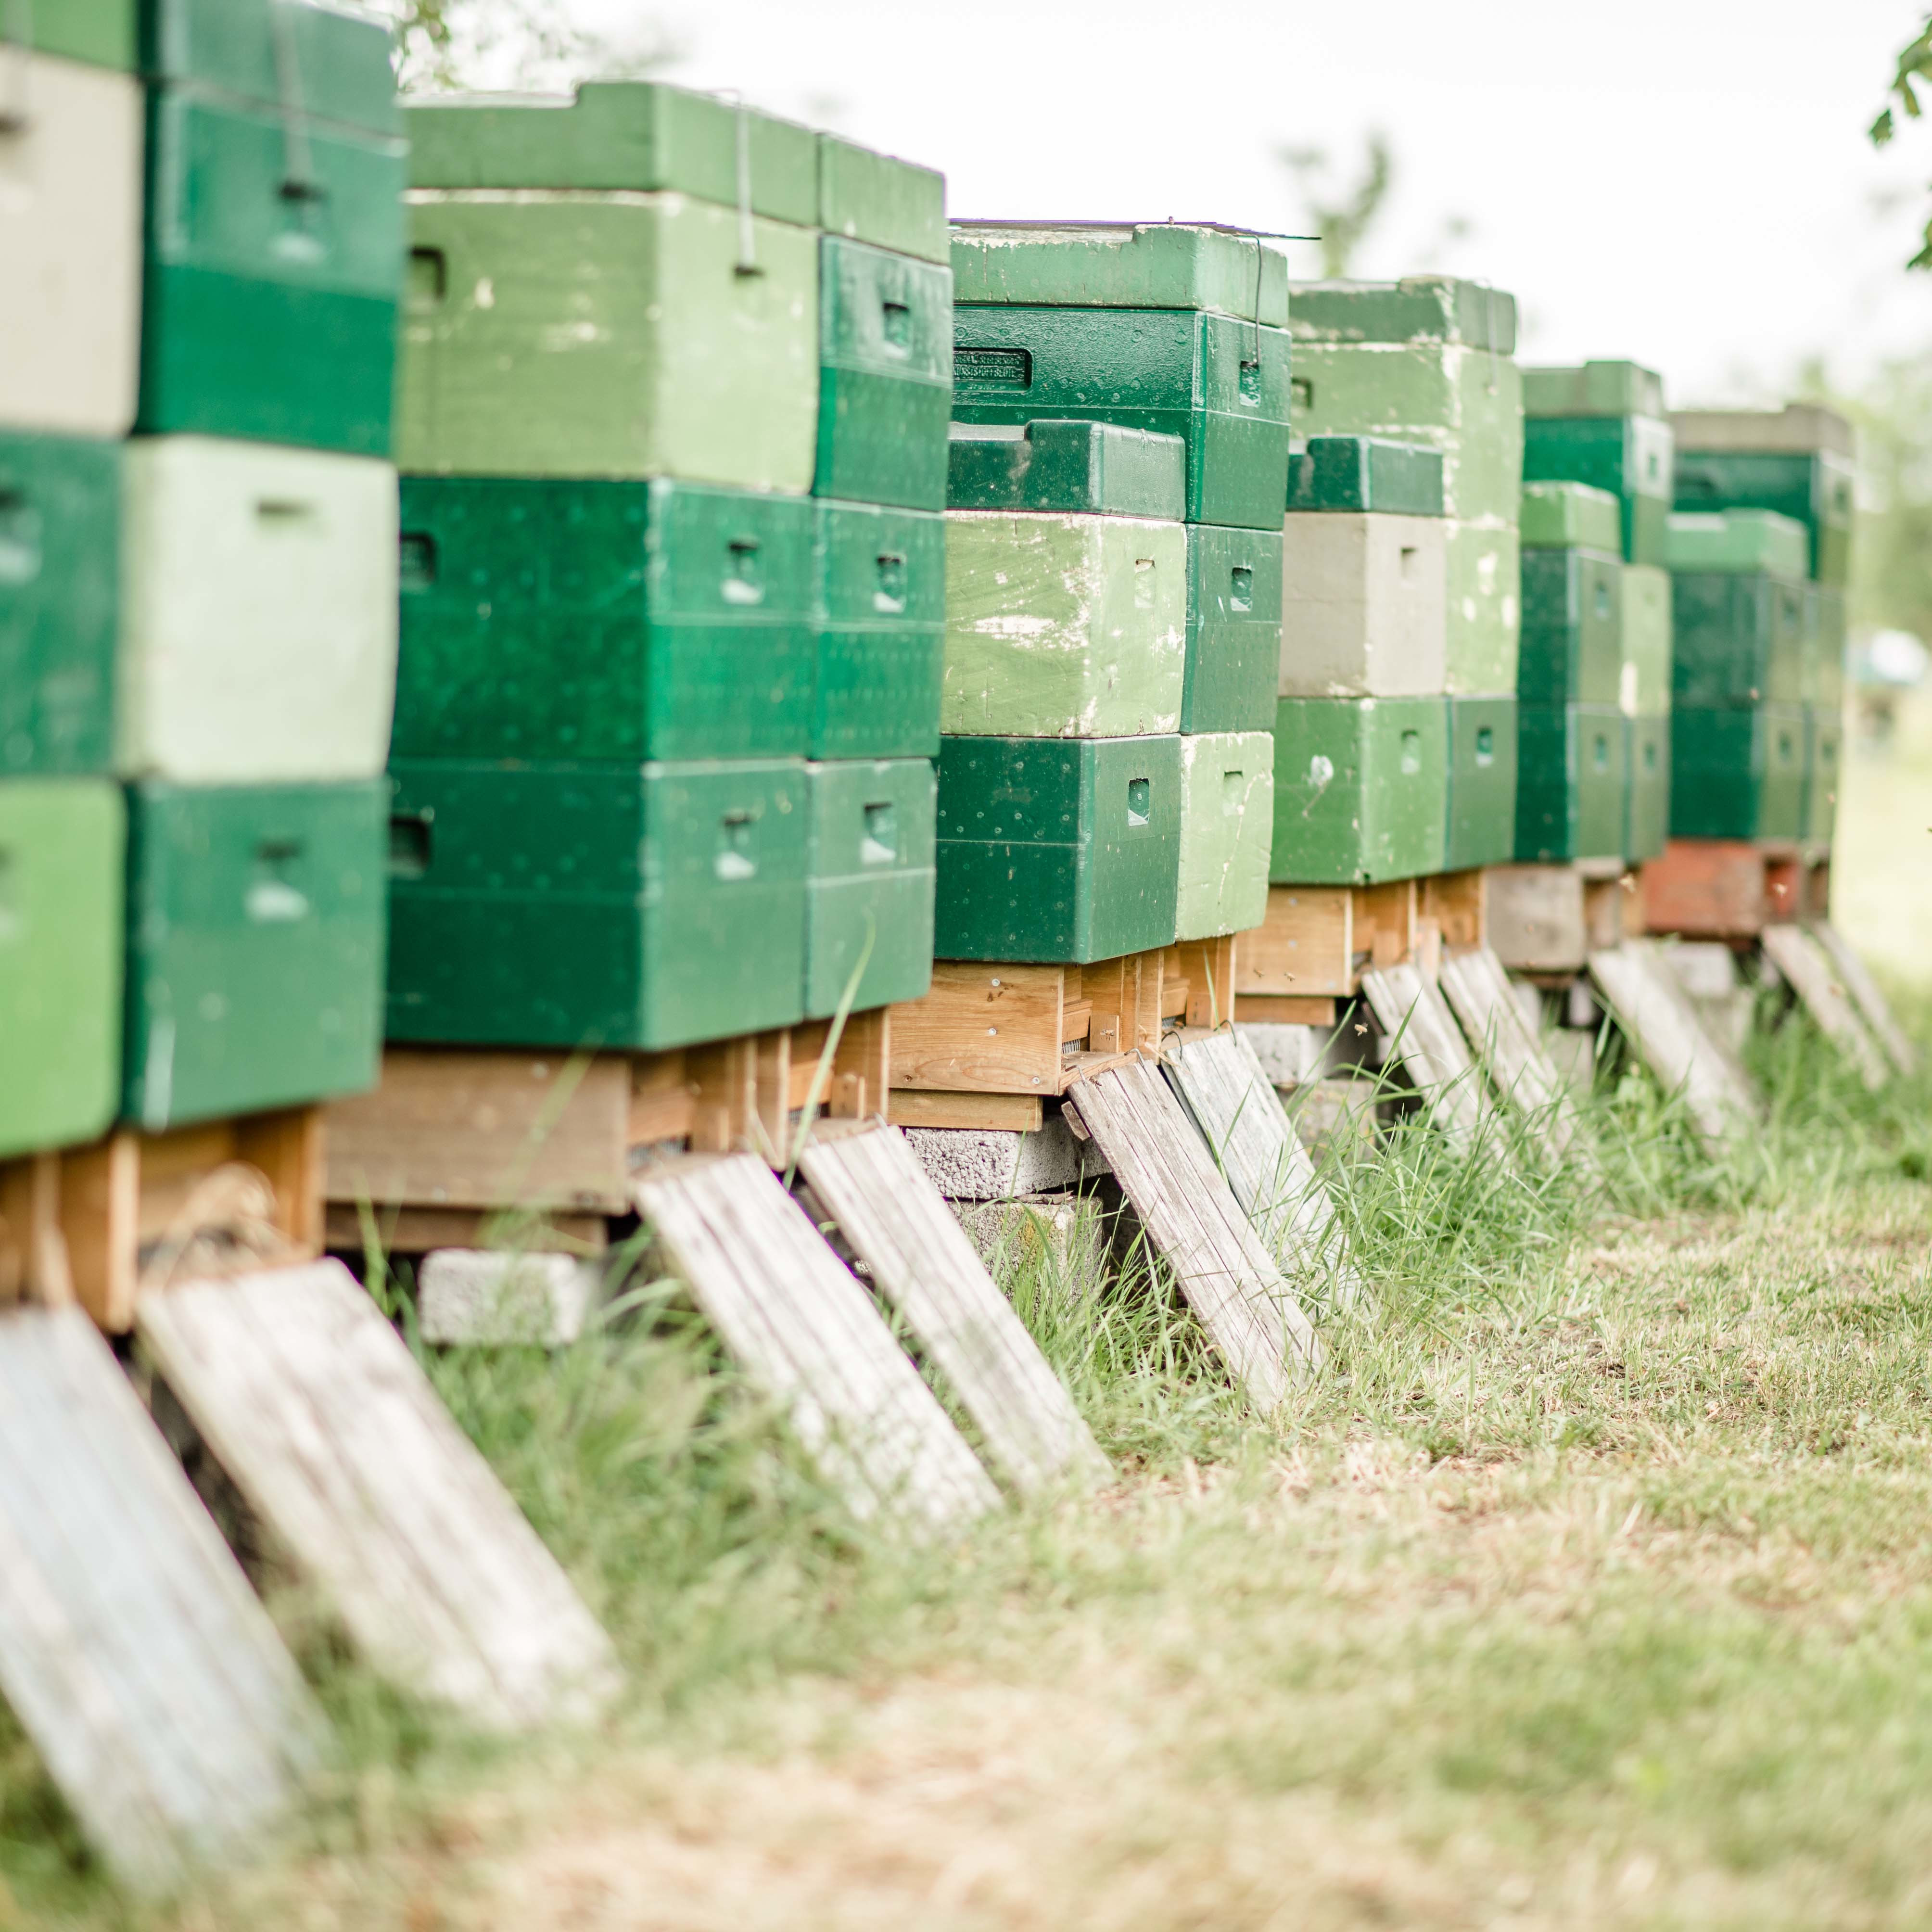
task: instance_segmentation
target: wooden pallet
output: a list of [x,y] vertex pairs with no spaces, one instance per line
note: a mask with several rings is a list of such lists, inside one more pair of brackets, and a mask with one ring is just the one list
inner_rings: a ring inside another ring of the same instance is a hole
[[1403,964],[1364,973],[1362,988],[1371,1009],[1432,1122],[1464,1153],[1501,1150],[1496,1112],[1479,1067],[1472,1056],[1440,988],[1412,964]]
[[1820,916],[1813,920],[1810,930],[1826,953],[1866,1024],[1899,1073],[1910,1076],[1918,1070],[1918,1055],[1915,1045],[1899,1025],[1882,992],[1860,957],[1828,920]]
[[1876,1091],[1887,1084],[1892,1071],[1886,1050],[1869,1029],[1856,1001],[1832,956],[1808,928],[1795,922],[1768,923],[1760,936],[1763,950],[1824,1032],[1851,1061],[1868,1090]]
[[1641,870],[1641,929],[1648,932],[1744,944],[1759,938],[1766,924],[1822,916],[1829,895],[1829,853],[1786,842],[1671,840],[1660,857],[1645,862]]
[[1528,1131],[1556,1160],[1587,1154],[1581,1117],[1568,1085],[1512,992],[1504,968],[1494,951],[1485,946],[1445,957],[1440,976],[1440,988],[1466,1040],[1487,1072],[1491,1084],[1519,1115]]

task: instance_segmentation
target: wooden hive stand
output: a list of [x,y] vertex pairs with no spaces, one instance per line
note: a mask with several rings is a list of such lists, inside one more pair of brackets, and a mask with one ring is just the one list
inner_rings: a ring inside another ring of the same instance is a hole
[[1829,898],[1829,854],[1786,842],[1672,839],[1660,857],[1645,862],[1641,874],[1641,911],[1645,932],[1723,942],[1742,948],[1754,944],[1767,924],[1822,915],[1814,909]]

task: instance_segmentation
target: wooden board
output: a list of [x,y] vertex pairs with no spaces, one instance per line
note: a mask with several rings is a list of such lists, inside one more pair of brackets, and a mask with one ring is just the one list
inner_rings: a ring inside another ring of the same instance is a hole
[[[392,1207],[372,1210],[376,1240],[384,1254],[422,1254],[440,1248],[503,1248],[512,1252],[595,1254],[608,1246],[608,1223],[603,1216],[536,1212],[501,1214],[484,1210]],[[364,1252],[366,1232],[359,1208],[344,1203],[331,1203],[326,1219],[326,1246],[332,1252],[353,1256]]]
[[1424,878],[1420,882],[1420,915],[1436,924],[1445,949],[1454,950],[1481,946],[1487,943],[1486,922],[1487,895],[1484,868],[1474,868]]
[[1287,1280],[1247,1218],[1189,1118],[1154,1064],[1137,1060],[1096,1073],[1070,1088],[1065,1103],[1107,1159],[1145,1231],[1234,1376],[1258,1409],[1271,1410],[1284,1399],[1291,1376],[1312,1371],[1322,1360],[1319,1341]]
[[1567,1085],[1514,994],[1500,960],[1486,946],[1444,958],[1438,976],[1442,991],[1471,1046],[1483,1061],[1495,1090],[1519,1112],[1536,1137],[1559,1160],[1582,1150],[1581,1118]]
[[1747,938],[1756,935],[1766,920],[1768,893],[1766,854],[1748,842],[1686,839],[1670,841],[1660,856],[1646,862],[1640,870],[1641,919],[1645,931],[1709,938]]
[[1044,1115],[1043,1100],[1038,1096],[947,1092],[893,1088],[889,1092],[886,1118],[892,1125],[1036,1132],[1042,1126]]
[[1868,1090],[1875,1091],[1886,1085],[1891,1073],[1886,1054],[1867,1027],[1831,956],[1805,928],[1796,923],[1776,922],[1766,926],[1760,939],[1765,953],[1796,992],[1822,1030],[1851,1060]]
[[1693,1126],[1707,1146],[1719,1150],[1756,1122],[1760,1111],[1756,1096],[1737,1064],[1705,1028],[1690,999],[1654,941],[1633,940],[1591,956],[1588,964],[1592,978],[1625,1035],[1633,1040],[1667,1094],[1682,1093]]
[[502,1731],[595,1717],[617,1689],[620,1673],[608,1640],[481,1455],[446,1412],[403,1341],[344,1267],[328,1260],[222,1282],[196,1282],[139,1297],[137,1336],[230,1478],[302,1574],[319,1588],[370,1664],[402,1689],[453,1707],[472,1721]]
[[1022,1494],[1030,1495],[1070,1478],[1090,1481],[1105,1474],[1108,1466],[1070,1397],[1012,1306],[994,1283],[960,1224],[897,1128],[870,1124],[852,1130],[819,1129],[802,1153],[800,1169],[817,1198],[870,1271],[874,1282],[973,1419],[995,1465]]
[[1362,1285],[1349,1260],[1342,1228],[1307,1150],[1290,1128],[1287,1114],[1252,1045],[1235,1029],[1222,1029],[1205,1035],[1190,1030],[1177,1040],[1164,1065],[1168,1081],[1175,1088],[1240,1206],[1288,1276],[1312,1300],[1350,1305],[1364,1299]]
[[1362,992],[1432,1120],[1463,1152],[1474,1151],[1480,1144],[1500,1150],[1494,1107],[1484,1088],[1480,1070],[1472,1058],[1442,992],[1412,963],[1364,971]]
[[122,1882],[142,1891],[171,1886],[194,1864],[238,1853],[286,1806],[325,1751],[323,1726],[295,1666],[222,1538],[85,1312],[71,1308],[16,1310],[0,1318],[0,1687],[96,1850]]
[[893,1088],[1052,1095],[1058,1090],[1063,1041],[1064,968],[1057,965],[1006,965],[939,962],[934,965],[932,988],[922,998],[892,1008],[890,1078]]
[[1347,886],[1270,886],[1266,915],[1261,926],[1241,935],[1235,968],[1237,995],[1310,998],[1351,995],[1355,989],[1354,896]]
[[1582,970],[1588,953],[1585,918],[1584,881],[1574,868],[1564,866],[1527,865],[1491,867],[1484,873],[1487,941],[1505,968],[1517,970],[1572,972]]
[[702,1312],[751,1377],[785,1406],[797,1438],[861,1520],[884,1516],[930,1534],[947,1534],[998,1505],[999,1493],[886,1326],[873,1301],[767,1168],[754,1156],[693,1154],[666,1162],[637,1183],[638,1206]]
[[1883,995],[1862,958],[1829,920],[1821,916],[1814,920],[1810,929],[1835,968],[1840,981],[1851,996],[1868,1028],[1880,1042],[1897,1072],[1909,1076],[1918,1070],[1918,1056],[1913,1042],[1898,1024]]

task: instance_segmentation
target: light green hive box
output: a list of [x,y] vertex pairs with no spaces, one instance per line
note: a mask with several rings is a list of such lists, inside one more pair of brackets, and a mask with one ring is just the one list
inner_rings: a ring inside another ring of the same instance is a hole
[[870,150],[830,133],[818,135],[818,225],[826,232],[945,266],[950,257],[942,172]]
[[116,769],[122,775],[196,786],[372,778],[383,772],[388,752],[397,670],[398,505],[396,472],[383,460],[228,439],[167,436],[134,439],[124,447],[122,627],[117,653]]
[[1526,366],[1522,370],[1526,412],[1540,418],[1662,418],[1665,414],[1663,382],[1660,374],[1629,361],[1592,360],[1575,366]]
[[1521,565],[1519,536],[1514,524],[1504,526],[1456,520],[1448,524],[1445,540],[1445,569],[1448,602],[1444,688],[1451,694],[1474,695],[1516,688],[1521,623]]
[[1280,327],[1289,320],[1286,256],[1258,235],[1211,224],[970,221],[952,224],[951,254],[957,302],[1208,310]]
[[1763,573],[1802,582],[1809,572],[1809,536],[1802,524],[1775,512],[1752,508],[1713,512],[1674,512],[1668,520],[1666,561],[1672,572]]
[[1844,590],[1814,583],[1806,586],[1802,650],[1800,696],[1803,703],[1837,713],[1843,706],[1846,627],[1846,596]]
[[0,780],[0,1036],[5,1069],[0,1076],[0,1157],[92,1140],[110,1124],[118,1103],[125,902],[124,802],[120,788],[104,779]]
[[1622,553],[1621,505],[1614,494],[1573,482],[1532,482],[1523,486],[1520,521],[1520,542],[1522,548],[1586,548],[1620,557]]
[[1666,716],[1670,710],[1672,673],[1672,593],[1669,572],[1655,566],[1627,564],[1623,567],[1622,587],[1622,657],[1618,706],[1627,716],[1646,718]]
[[677,477],[685,480],[806,494],[815,462],[818,376],[818,244],[815,232],[675,194],[608,195],[418,189],[410,194],[411,253],[399,382],[398,462],[407,472],[525,476]]
[[1262,922],[1266,910],[1273,826],[1274,734],[1265,732],[1192,734],[1180,737],[1182,775],[1177,938],[1185,941],[1247,931]]
[[940,730],[946,735],[1097,738],[1168,734],[1178,729],[1185,669],[1187,549],[1182,524],[1110,515],[968,511],[947,512],[946,627]]

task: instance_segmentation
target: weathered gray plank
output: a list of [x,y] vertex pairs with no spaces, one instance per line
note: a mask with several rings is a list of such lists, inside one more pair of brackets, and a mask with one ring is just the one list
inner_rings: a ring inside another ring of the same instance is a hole
[[1876,1091],[1886,1084],[1890,1072],[1886,1055],[1870,1034],[1832,959],[1808,931],[1796,923],[1778,922],[1766,926],[1760,937],[1764,952],[1795,991],[1827,1036],[1852,1061],[1868,1090]]
[[1137,1059],[1078,1080],[1064,1097],[1104,1154],[1156,1250],[1173,1271],[1183,1294],[1251,1400],[1264,1411],[1277,1406],[1287,1392],[1288,1374],[1310,1372],[1322,1359],[1319,1340],[1288,1283],[1215,1166],[1200,1136],[1155,1066]]
[[810,1141],[801,1156],[800,1168],[816,1196],[974,1420],[998,1466],[1023,1494],[1071,1478],[1091,1480],[1106,1474],[1108,1466],[1071,1398],[1014,1310],[993,1282],[964,1232],[897,1128],[877,1123]]
[[1471,1046],[1482,1060],[1496,1090],[1518,1112],[1530,1130],[1558,1160],[1586,1150],[1582,1140],[1581,1119],[1567,1085],[1516,998],[1502,962],[1491,949],[1486,946],[1444,956],[1438,970],[1441,988]]
[[80,1310],[24,1310],[0,1318],[0,1686],[94,1844],[122,1881],[137,1889],[166,1888],[196,1864],[241,1853],[290,1803],[326,1748],[323,1724],[266,1612],[106,1345]]
[[224,1469],[303,1573],[322,1591],[359,1649],[390,1680],[495,1730],[592,1718],[616,1690],[620,1676],[609,1640],[477,1450],[445,1411],[401,1340],[345,1268],[327,1262],[144,1294],[136,1303],[136,1334]]
[[1500,1148],[1494,1107],[1442,993],[1413,964],[1365,970],[1360,984],[1376,1018],[1418,1091],[1432,1121],[1464,1153],[1480,1144]]
[[1876,1038],[1898,1072],[1908,1076],[1916,1072],[1919,1058],[1914,1043],[1898,1024],[1887,1001],[1862,958],[1828,919],[1813,921],[1810,929],[1828,957],[1869,1029]]
[[870,1298],[760,1159],[748,1154],[684,1156],[651,1170],[636,1186],[640,1206],[704,1314],[751,1376],[786,1406],[794,1431],[858,1516],[885,1516],[928,1532],[946,1533],[999,1505],[998,1491],[894,1338]]
[[1623,1031],[1636,1045],[1667,1094],[1682,1093],[1693,1126],[1708,1147],[1720,1150],[1756,1121],[1760,1109],[1747,1078],[1706,1030],[1688,995],[1653,941],[1627,940],[1617,947],[1592,953],[1588,970]]

